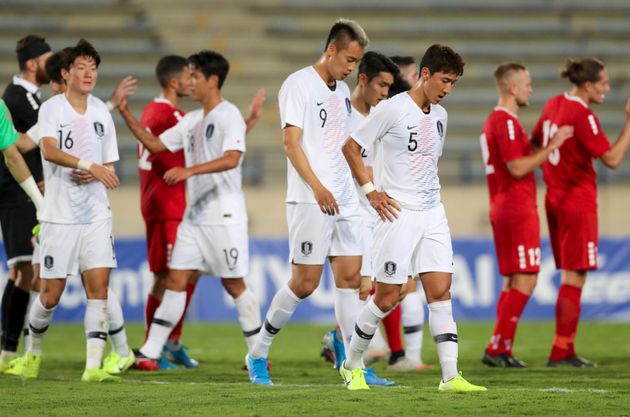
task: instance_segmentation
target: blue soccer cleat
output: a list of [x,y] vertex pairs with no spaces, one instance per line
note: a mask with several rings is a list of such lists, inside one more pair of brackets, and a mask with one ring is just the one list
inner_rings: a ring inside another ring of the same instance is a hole
[[250,381],[255,385],[273,385],[273,384],[269,376],[267,364],[267,358],[254,358],[247,354],[245,358],[249,375]]
[[335,357],[335,369],[339,370],[341,365],[346,359],[346,355],[343,341],[341,337],[341,332],[338,328],[334,330],[331,330],[332,334],[333,345]]
[[191,358],[188,354],[186,347],[184,345],[178,344],[177,348],[169,348],[168,345],[164,345],[162,355],[168,360],[172,362],[176,362],[181,364],[187,368],[195,368],[199,366],[199,362]]
[[364,368],[364,375],[366,383],[370,386],[386,386],[384,387],[394,386],[396,382],[386,379],[387,378],[382,378],[376,375],[373,368],[369,367],[370,368]]
[[179,367],[167,359],[163,356],[159,356],[161,357],[157,360],[158,370],[175,370],[179,369]]

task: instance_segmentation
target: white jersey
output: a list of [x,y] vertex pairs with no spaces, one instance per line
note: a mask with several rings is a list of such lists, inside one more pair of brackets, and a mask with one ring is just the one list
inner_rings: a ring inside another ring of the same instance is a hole
[[[193,111],[185,115],[177,124],[160,135],[160,139],[172,153],[184,149],[186,167],[202,164],[222,157],[226,151],[236,150],[245,153],[245,141],[246,125],[240,112],[234,104],[224,100],[204,117],[202,109]],[[247,216],[242,186],[242,155],[238,167],[225,171],[191,176],[186,180],[187,206],[184,219],[196,225],[223,225],[247,222]]]
[[[349,132],[347,126],[349,117],[352,112],[349,88],[345,82],[337,81],[333,90],[326,84],[313,67],[309,66],[290,75],[284,82],[279,92],[279,103],[281,122],[281,128],[291,125],[302,129],[300,144],[314,173],[322,184],[332,193],[338,204],[348,204],[357,202],[357,197],[349,167],[341,151]],[[292,202],[317,204],[311,189],[287,158],[288,170],[287,168],[288,185],[286,202]]]
[[379,104],[351,136],[358,144],[370,151],[375,151],[374,168],[375,186],[380,191],[384,191],[407,209],[428,210],[440,204],[440,185],[438,175],[438,160],[442,153],[447,124],[447,112],[442,106],[431,104],[427,114],[413,101],[408,93],[403,92]]
[[[377,213],[372,207],[363,191],[355,178],[354,181],[358,196],[363,217],[368,221],[375,220]],[[353,107],[348,123],[348,131],[352,132],[356,130],[366,118],[366,117]],[[373,151],[369,151],[362,147],[361,154],[365,167],[373,167]]]
[[[38,143],[45,137],[55,138],[59,149],[78,158],[100,164],[112,163],[119,159],[116,132],[110,112],[101,100],[91,95],[87,98],[87,111],[82,115],[76,112],[67,100],[65,94],[60,94],[51,98],[41,105],[38,116],[37,131]],[[87,184],[77,184],[71,177],[72,168],[63,167],[54,163],[43,160],[43,168],[46,190],[43,203],[38,215],[38,221],[65,224],[85,224],[112,218],[105,185],[98,181],[93,181]]]

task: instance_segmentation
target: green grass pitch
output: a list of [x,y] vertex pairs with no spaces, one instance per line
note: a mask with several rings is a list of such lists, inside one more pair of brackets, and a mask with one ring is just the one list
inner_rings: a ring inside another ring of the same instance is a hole
[[[273,387],[256,387],[251,385],[242,367],[245,347],[236,324],[188,324],[184,330],[184,341],[201,364],[197,369],[153,373],[127,372],[121,384],[86,384],[80,382],[85,350],[82,325],[52,324],[45,341],[45,352],[39,380],[25,382],[0,375],[0,416],[231,416],[416,416],[585,416],[630,416],[630,327],[626,324],[585,322],[580,325],[577,343],[580,354],[599,363],[596,369],[551,369],[544,367],[553,335],[553,323],[525,322],[520,325],[515,352],[530,365],[527,370],[489,369],[478,361],[493,328],[491,323],[460,323],[459,364],[464,376],[473,383],[488,386],[488,393],[466,394],[442,394],[437,391],[440,375],[439,366],[419,373],[386,373],[382,364],[375,365],[379,374],[395,380],[399,386],[392,388],[377,388],[363,392],[348,392],[341,384],[341,379],[332,368],[319,357],[320,341],[326,327],[303,324],[290,324],[279,334],[271,351]],[[427,363],[438,364],[434,346],[425,329],[423,358]],[[142,336],[141,324],[127,325],[131,346],[139,346]]]

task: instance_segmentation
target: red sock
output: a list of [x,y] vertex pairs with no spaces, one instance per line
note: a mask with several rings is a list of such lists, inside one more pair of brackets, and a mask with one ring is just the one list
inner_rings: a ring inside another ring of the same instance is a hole
[[178,340],[181,338],[183,323],[191,300],[195,289],[195,284],[188,283],[186,290],[186,303],[184,312],[181,318],[174,328],[169,336],[169,340]]
[[486,350],[490,355],[497,355],[503,353],[502,346],[503,346],[502,339],[502,327],[504,312],[505,301],[510,290],[502,290],[500,294],[497,302],[496,311],[496,322],[494,331]]
[[148,294],[145,309],[145,341],[146,341],[153,318],[157,309],[161,303],[161,300],[158,299],[151,294]]
[[398,352],[403,350],[402,338],[401,333],[401,309],[399,304],[392,312],[382,320],[383,325],[387,336],[387,341],[391,352]]
[[497,302],[496,310],[496,314],[497,318],[498,318],[503,308],[505,300],[509,291],[510,290],[502,290],[499,296],[499,298]]
[[506,298],[504,307],[505,315],[505,321],[503,325],[503,341],[505,352],[512,356],[512,348],[514,344],[515,333],[522,313],[529,299],[529,296],[513,288],[511,288]]
[[556,307],[556,330],[551,352],[550,359],[556,361],[562,360],[575,355],[574,340],[578,325],[580,313],[580,301],[582,289],[574,286],[564,284],[560,286]]

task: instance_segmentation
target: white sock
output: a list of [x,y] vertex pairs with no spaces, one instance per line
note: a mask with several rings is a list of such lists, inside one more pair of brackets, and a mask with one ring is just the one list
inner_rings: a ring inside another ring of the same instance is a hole
[[401,303],[402,316],[401,319],[404,333],[405,347],[405,355],[407,359],[417,363],[422,363],[421,354],[423,335],[424,309],[422,303],[422,296],[417,292],[412,292],[405,297]]
[[378,327],[381,321],[385,316],[385,312],[381,311],[371,298],[366,305],[361,310],[358,315],[352,336],[349,349],[346,352],[346,357],[345,368],[349,370],[362,367],[362,353],[366,350]]
[[357,320],[358,315],[365,303],[360,300],[358,289],[344,288],[335,288],[333,292],[335,318],[340,328],[345,351],[348,352],[350,348],[350,343],[354,330],[354,326]]
[[261,315],[259,303],[254,293],[247,288],[239,297],[234,300],[238,314],[239,321],[249,352],[251,353],[257,337],[261,329]]
[[452,315],[452,309],[451,300],[432,303],[428,305],[429,309],[429,322],[430,332],[435,342],[442,370],[442,381],[447,382],[458,375],[457,366],[458,354],[457,331],[457,327]]
[[271,303],[261,330],[255,344],[251,350],[252,357],[256,358],[267,357],[269,349],[275,336],[289,320],[295,310],[302,300],[285,284],[285,285],[278,290]]
[[0,359],[8,363],[9,362],[14,358],[17,356],[17,352],[14,352],[2,350],[0,354]]
[[165,344],[173,328],[181,318],[184,312],[186,301],[186,291],[178,292],[166,289],[164,293],[163,299],[159,307],[156,311],[150,327],[149,334],[144,344],[140,350],[147,358],[158,359]]
[[42,355],[43,350],[43,337],[49,326],[52,319],[55,308],[47,309],[43,306],[39,297],[37,297],[32,304],[29,316],[29,332],[31,335],[30,347],[28,351],[34,354]]
[[36,291],[31,291],[30,294],[29,303],[27,307],[26,319],[25,319],[23,331],[24,341],[24,348],[25,352],[30,351],[31,340],[31,336],[29,328],[29,321],[30,311],[34,301],[38,298],[40,293]]
[[122,308],[119,300],[115,293],[110,289],[108,289],[108,297],[107,304],[109,320],[109,329],[108,333],[112,345],[113,351],[122,357],[128,357],[130,350],[128,345],[126,332],[124,326],[124,320]]
[[107,300],[95,299],[88,299],[84,319],[84,327],[87,340],[86,361],[86,369],[96,368],[101,367],[103,356],[107,341],[107,334],[109,326],[108,317]]

